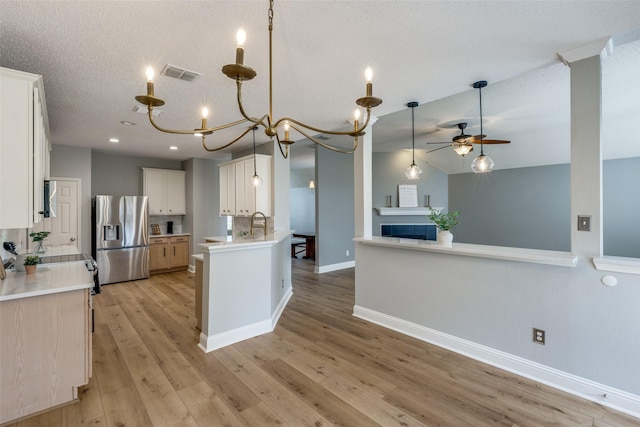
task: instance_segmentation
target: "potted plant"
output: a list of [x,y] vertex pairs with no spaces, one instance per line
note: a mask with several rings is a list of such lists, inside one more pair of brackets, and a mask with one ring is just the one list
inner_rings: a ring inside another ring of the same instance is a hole
[[39,261],[40,257],[37,255],[27,255],[24,259],[24,263],[26,274],[35,274],[37,265]]
[[432,211],[432,212],[428,217],[439,229],[437,240],[440,245],[451,247],[452,245],[453,235],[450,230],[458,223],[457,217],[460,215],[459,211],[444,213]]
[[32,240],[36,245],[34,249],[34,253],[38,254],[42,254],[46,252],[46,248],[44,244],[44,241],[51,233],[47,231],[42,231],[38,232],[33,232],[29,235],[32,239]]

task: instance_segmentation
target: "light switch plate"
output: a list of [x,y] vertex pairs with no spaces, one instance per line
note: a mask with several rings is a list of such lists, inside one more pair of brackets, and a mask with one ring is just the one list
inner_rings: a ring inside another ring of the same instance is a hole
[[577,227],[578,231],[590,231],[590,224],[591,216],[583,215],[578,215],[578,225]]

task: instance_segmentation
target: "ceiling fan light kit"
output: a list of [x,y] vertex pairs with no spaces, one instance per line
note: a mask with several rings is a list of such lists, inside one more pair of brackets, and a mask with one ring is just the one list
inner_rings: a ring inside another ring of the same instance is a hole
[[419,105],[416,101],[407,103],[407,107],[411,108],[412,118],[412,162],[410,166],[406,169],[405,174],[406,178],[410,180],[418,180],[422,174],[422,170],[415,162],[415,140],[414,117],[414,109]]
[[[294,141],[289,140],[289,128],[295,129],[302,136],[321,146],[333,151],[341,153],[352,153],[357,149],[359,136],[364,135],[364,129],[369,125],[371,110],[382,103],[382,99],[373,96],[372,85],[372,70],[368,67],[365,73],[366,87],[365,96],[356,100],[357,107],[355,114],[353,130],[345,131],[335,131],[325,130],[305,124],[293,118],[285,117],[275,120],[273,116],[273,57],[272,53],[273,9],[274,0],[270,0],[268,13],[269,47],[268,51],[269,65],[269,112],[261,117],[252,117],[246,112],[242,102],[241,89],[243,81],[253,79],[257,75],[256,71],[244,64],[244,43],[246,39],[246,34],[242,28],[237,32],[236,62],[222,67],[223,74],[236,81],[237,93],[237,103],[242,119],[215,127],[207,127],[207,120],[208,110],[204,107],[202,112],[201,127],[196,129],[178,130],[162,128],[154,120],[153,108],[164,105],[165,101],[154,95],[153,70],[150,66],[147,70],[147,94],[134,97],[138,102],[147,106],[149,121],[158,131],[175,134],[189,134],[201,137],[203,148],[209,152],[219,151],[228,147],[238,141],[256,126],[263,126],[266,135],[277,140],[280,151],[284,158],[288,158],[289,147]],[[217,131],[239,125],[249,121],[249,125],[233,140],[215,148],[208,147],[206,143],[206,137]],[[340,148],[324,143],[308,134],[312,132],[353,137],[353,146],[349,149]],[[365,109],[366,113],[364,123],[360,124],[360,108]],[[284,132],[282,139],[279,134],[281,128]]]

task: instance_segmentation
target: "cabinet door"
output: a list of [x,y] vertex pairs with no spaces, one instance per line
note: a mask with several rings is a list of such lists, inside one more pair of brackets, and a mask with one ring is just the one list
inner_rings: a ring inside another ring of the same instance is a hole
[[256,156],[256,173],[262,178],[262,184],[258,187],[253,189],[253,195],[255,203],[254,211],[261,211],[265,216],[269,217],[272,215],[271,210],[272,201],[271,180],[271,156]]
[[189,242],[187,237],[186,240],[175,241],[174,242],[172,238],[170,257],[171,255],[171,268],[180,267],[187,267],[189,264]]
[[166,215],[166,175],[163,170],[143,169],[143,194],[149,197],[149,215]]
[[166,213],[170,215],[186,215],[186,210],[185,171],[178,171],[166,170]]
[[236,202],[235,195],[235,166],[231,164],[229,165],[224,165],[220,167],[220,215],[235,215],[235,206]]
[[169,239],[163,238],[150,238],[149,255],[149,269],[152,271],[157,270],[161,270],[166,269],[170,267],[170,257],[169,259],[170,252],[169,243]]
[[42,114],[42,106],[38,88],[34,88],[33,91],[33,178],[34,185],[33,192],[33,223],[37,224],[43,219],[44,201],[44,188],[43,184],[45,175],[45,167],[44,163],[45,159],[44,153],[45,145],[45,139],[44,120]]
[[235,164],[235,186],[236,208],[236,216],[247,216],[253,213],[250,209],[250,200],[247,196],[246,187],[248,181],[246,175],[246,162],[243,161]]
[[33,226],[33,155],[31,119],[31,86],[29,82],[18,78],[14,78],[13,74],[1,69],[0,84],[2,91],[0,99],[0,228],[28,228]]

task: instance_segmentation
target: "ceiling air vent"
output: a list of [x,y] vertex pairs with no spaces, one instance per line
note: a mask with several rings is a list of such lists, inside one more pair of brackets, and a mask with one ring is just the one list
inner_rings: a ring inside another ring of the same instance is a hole
[[202,73],[200,73],[182,68],[171,64],[166,64],[161,73],[161,75],[164,75],[182,80],[189,81],[193,81],[198,77],[202,75]]

